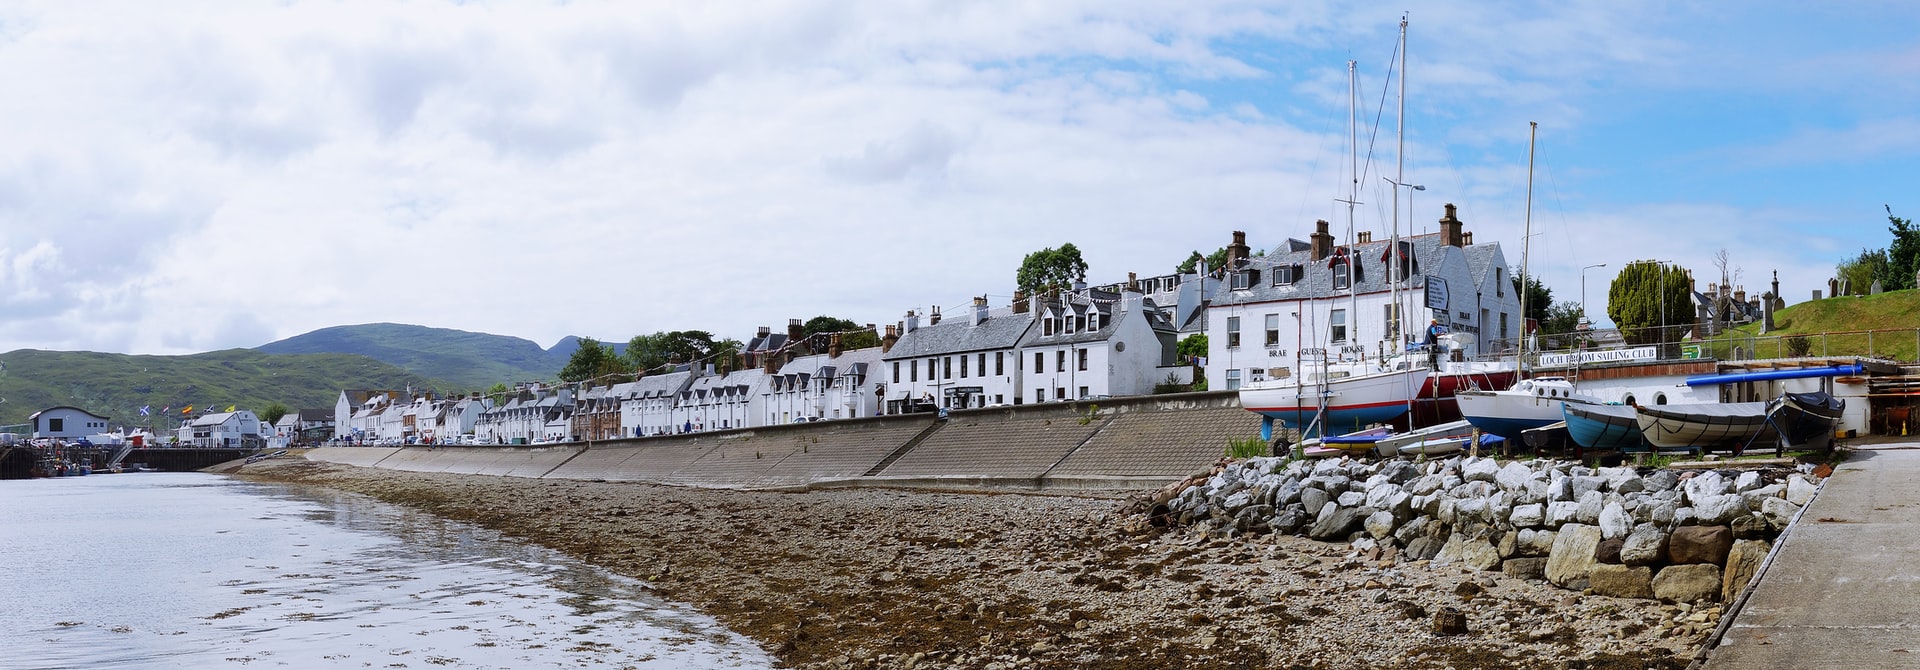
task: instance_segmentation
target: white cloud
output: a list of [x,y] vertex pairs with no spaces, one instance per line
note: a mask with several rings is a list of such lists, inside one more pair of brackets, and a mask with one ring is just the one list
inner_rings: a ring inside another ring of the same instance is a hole
[[[43,4],[0,8],[0,147],[0,304],[9,310],[0,345],[171,353],[250,345],[335,324],[398,321],[554,340],[571,333],[617,340],[652,330],[698,328],[734,336],[823,313],[869,322],[894,321],[905,309],[1008,294],[1015,265],[1026,252],[1071,241],[1087,253],[1097,280],[1167,271],[1191,249],[1209,250],[1244,229],[1263,247],[1308,233],[1314,217],[1341,220],[1346,56],[1361,57],[1366,104],[1375,104],[1398,10],[1334,3],[1001,2],[475,3]],[[1525,117],[1572,134],[1610,114],[1614,91],[1669,87],[1699,8],[1599,2],[1494,8],[1449,5],[1415,10],[1412,178],[1429,185],[1412,220],[1431,223],[1443,202],[1458,201],[1470,226],[1517,249]],[[1726,233],[1770,216],[1787,229],[1817,213],[1581,193],[1563,217],[1583,229],[1568,247],[1619,262],[1685,220],[1762,263],[1812,262]],[[1778,141],[1772,154],[1818,156],[1829,144],[1861,147],[1906,132],[1898,122],[1861,122],[1853,134]],[[1389,210],[1381,163],[1369,170],[1360,225],[1380,230]],[[1561,275],[1579,259],[1554,250],[1542,261]],[[1616,175],[1634,167],[1603,163],[1591,170]]]

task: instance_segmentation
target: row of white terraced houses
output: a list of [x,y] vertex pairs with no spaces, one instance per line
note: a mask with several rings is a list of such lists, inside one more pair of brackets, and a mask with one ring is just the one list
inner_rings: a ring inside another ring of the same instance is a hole
[[[747,343],[737,370],[717,373],[711,365],[587,389],[525,385],[501,403],[482,398],[433,399],[389,392],[345,391],[336,406],[337,436],[372,440],[466,436],[483,443],[539,442],[654,435],[926,411],[1147,394],[1162,385],[1186,385],[1198,362],[1211,388],[1228,390],[1309,364],[1303,350],[1325,350],[1331,358],[1370,358],[1401,350],[1432,321],[1490,342],[1511,341],[1520,325],[1518,297],[1498,242],[1476,245],[1449,207],[1438,232],[1401,238],[1397,256],[1390,242],[1361,233],[1352,244],[1336,246],[1322,221],[1308,241],[1292,239],[1256,255],[1236,230],[1225,268],[1075,289],[1050,296],[1023,297],[997,308],[977,297],[965,317],[944,319],[937,308],[924,316],[914,311],[884,330],[879,347],[842,352],[835,337],[803,337],[796,319],[783,334],[763,328]],[[1176,341],[1195,332],[1208,335],[1208,354],[1203,361],[1177,360]],[[1401,264],[1390,280],[1389,263]]]

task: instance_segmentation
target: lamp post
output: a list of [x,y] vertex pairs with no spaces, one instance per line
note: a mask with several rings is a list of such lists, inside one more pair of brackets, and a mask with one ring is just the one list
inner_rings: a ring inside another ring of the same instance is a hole
[[1586,284],[1586,271],[1595,268],[1603,268],[1607,266],[1605,263],[1582,267],[1581,275],[1582,281],[1582,323],[1588,325],[1590,330],[1591,319],[1588,312]]

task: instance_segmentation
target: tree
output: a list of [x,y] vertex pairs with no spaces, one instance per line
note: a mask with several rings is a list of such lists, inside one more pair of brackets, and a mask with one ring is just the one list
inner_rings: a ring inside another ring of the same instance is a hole
[[[1191,361],[1198,357],[1207,357],[1209,344],[1208,337],[1203,333],[1195,333],[1180,340],[1176,346],[1176,353],[1182,363]],[[1195,374],[1190,391],[1205,391],[1209,388],[1204,374]]]
[[1539,331],[1544,338],[1543,346],[1550,349],[1569,348],[1582,338],[1577,330],[1583,312],[1581,303],[1575,301],[1563,301],[1551,306],[1548,310],[1545,318],[1539,321]]
[[271,425],[276,423],[287,414],[291,413],[291,409],[285,405],[277,401],[269,404],[262,411],[258,413],[258,418],[265,424]]
[[664,371],[669,363],[689,364],[706,361],[713,352],[716,343],[711,333],[695,330],[682,331],[666,331],[637,336],[630,340],[626,354],[630,364],[642,374],[648,374]]
[[486,391],[487,397],[491,398],[496,406],[504,404],[505,399],[510,392],[510,388],[504,382],[497,382]]
[[1216,270],[1224,266],[1226,261],[1227,251],[1226,247],[1220,247],[1214,252],[1204,256],[1197,250],[1193,251],[1187,259],[1176,267],[1176,274],[1186,274],[1195,272],[1199,261],[1204,258],[1207,268],[1211,271]]
[[808,336],[823,333],[841,333],[841,346],[847,350],[865,349],[879,345],[879,337],[874,331],[851,320],[821,315],[808,320],[803,326],[803,332]]
[[1084,279],[1088,266],[1077,247],[1067,242],[1057,249],[1047,248],[1028,254],[1024,259],[1016,274],[1016,287],[1030,295],[1035,295],[1051,290],[1064,290],[1070,287],[1074,281]]
[[576,350],[558,376],[563,382],[578,382],[606,376],[617,376],[624,371],[623,362],[610,346],[589,337],[582,337]]
[[1886,207],[1890,224],[1890,231],[1895,238],[1887,249],[1889,276],[1883,279],[1883,288],[1887,290],[1900,290],[1916,288],[1916,272],[1920,270],[1920,226],[1915,226],[1911,219],[1893,216],[1890,205]]
[[1851,295],[1863,295],[1868,293],[1873,281],[1877,279],[1882,281],[1884,288],[1891,280],[1891,269],[1887,249],[1864,249],[1853,259],[1841,262],[1836,267],[1836,277],[1842,286],[1839,290]]
[[1695,315],[1689,282],[1691,274],[1683,268],[1666,266],[1656,261],[1644,260],[1628,263],[1609,287],[1607,313],[1631,344],[1662,343],[1677,341],[1681,333],[1691,326]]
[[[1552,302],[1552,291],[1535,277],[1531,276],[1525,276],[1526,291],[1524,295],[1524,303],[1526,312],[1524,318],[1533,320],[1543,326],[1550,317],[1549,312]],[[1522,277],[1516,275],[1511,278],[1512,284],[1516,293],[1521,291]]]

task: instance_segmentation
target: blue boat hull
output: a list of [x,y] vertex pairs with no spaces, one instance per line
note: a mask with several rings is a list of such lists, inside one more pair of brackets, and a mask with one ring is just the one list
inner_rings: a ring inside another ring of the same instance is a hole
[[[1403,401],[1369,406],[1330,407],[1325,414],[1325,430],[1320,433],[1343,433],[1358,430],[1372,424],[1389,422],[1405,414],[1408,408]],[[1319,412],[1315,407],[1301,408],[1284,407],[1280,408],[1247,408],[1257,413],[1296,428],[1304,426],[1313,421]]]
[[1646,450],[1650,448],[1637,424],[1634,411],[1631,407],[1614,405],[1584,406],[1569,405],[1563,410],[1570,439],[1583,448],[1603,450]]
[[1499,417],[1484,417],[1466,416],[1466,420],[1481,432],[1500,436],[1511,440],[1516,443],[1520,442],[1524,431],[1536,429],[1553,423],[1558,420],[1545,420]]

